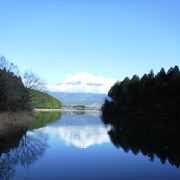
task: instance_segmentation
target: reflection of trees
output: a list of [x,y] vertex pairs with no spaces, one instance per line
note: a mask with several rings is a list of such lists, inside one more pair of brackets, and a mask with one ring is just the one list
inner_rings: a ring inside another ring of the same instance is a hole
[[153,71],[147,74],[144,74],[142,78],[140,78],[135,74],[131,79],[126,78],[121,82],[117,82],[113,85],[108,93],[109,98],[106,99],[102,107],[103,121],[107,124],[112,124],[113,127],[109,134],[113,143],[118,147],[122,147],[126,151],[131,150],[136,154],[141,151],[145,155],[149,156],[152,161],[155,155],[159,157],[163,164],[167,160],[173,165],[180,166],[180,143],[176,140],[180,138],[180,71],[178,65],[173,68],[170,68],[167,72],[162,68],[158,74],[154,75]]
[[23,136],[23,137],[20,143],[18,148],[17,149],[17,156],[21,165],[24,167],[27,167],[40,157],[44,153],[46,148],[47,148],[47,136],[46,138],[45,134],[38,132],[30,132],[26,134],[28,135]]
[[12,163],[14,163],[14,159],[11,158],[11,154],[9,153],[5,154],[2,154],[0,158],[0,179],[9,179],[9,178],[14,176],[15,174],[15,170],[16,169],[12,168]]
[[170,122],[177,121],[172,117],[171,119],[167,119],[167,124],[164,123],[164,117],[155,117],[151,116],[151,117],[121,118],[116,116],[116,117],[111,116],[111,118],[103,115],[103,122],[106,124],[111,124],[112,126],[111,130],[108,133],[113,144],[118,148],[122,148],[125,152],[132,151],[135,155],[141,152],[145,156],[149,157],[152,162],[157,156],[163,165],[167,160],[172,165],[179,167],[180,165],[180,144],[179,140],[180,136],[180,126],[177,124],[174,125]]
[[12,149],[5,153],[2,153],[0,156],[0,179],[6,178],[7,179],[14,176],[15,174],[15,166],[19,164],[24,167],[27,168],[35,161],[41,156],[43,155],[47,146],[47,137],[43,134],[39,132],[33,131],[35,132],[29,132],[22,137],[19,144],[17,148]]
[[54,122],[55,122],[55,121],[60,119],[62,114],[60,113],[62,112],[40,112],[35,114],[36,120],[34,121],[29,129],[36,129],[44,127],[48,124]]
[[29,122],[23,119],[24,120],[18,121],[11,121],[7,122],[2,120],[0,122],[0,179],[8,179],[14,176],[15,174],[15,167],[16,165],[20,165],[25,168],[27,168],[35,161],[42,156],[45,151],[47,147],[47,136],[36,129],[46,126],[46,125],[55,121],[61,118],[61,113],[59,112],[52,113],[44,112],[45,113],[40,113],[36,114],[36,120],[32,122]]

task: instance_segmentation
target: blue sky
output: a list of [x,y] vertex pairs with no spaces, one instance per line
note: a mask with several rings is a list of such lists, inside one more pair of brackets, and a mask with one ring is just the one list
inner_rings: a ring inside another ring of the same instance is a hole
[[13,62],[19,66],[21,71],[27,69],[31,69],[38,74],[50,84],[58,83],[64,80],[67,74],[76,74],[82,72],[87,72],[96,76],[102,76],[106,78],[117,79],[121,80],[126,76],[130,77],[134,74],[142,75],[152,69],[156,72],[163,66],[167,69],[172,66],[176,65],[180,65],[180,0],[25,0],[0,0],[0,54],[5,56],[8,60]]

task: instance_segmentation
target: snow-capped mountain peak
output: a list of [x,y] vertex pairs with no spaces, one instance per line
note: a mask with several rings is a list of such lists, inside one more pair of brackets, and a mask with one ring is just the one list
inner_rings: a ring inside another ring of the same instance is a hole
[[95,76],[87,72],[80,72],[82,73],[74,74],[75,75],[71,74],[67,75],[66,80],[65,80],[62,82],[55,85],[49,86],[48,87],[49,90],[52,91],[60,92],[77,93],[97,93],[106,94],[110,88],[110,87],[117,81],[113,79],[109,79],[99,76]]

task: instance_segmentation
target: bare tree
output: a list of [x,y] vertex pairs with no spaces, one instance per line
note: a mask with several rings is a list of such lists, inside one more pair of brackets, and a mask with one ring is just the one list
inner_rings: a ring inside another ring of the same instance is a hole
[[34,90],[38,91],[43,92],[46,90],[46,86],[45,81],[40,78],[39,76],[32,72],[33,71],[28,70],[27,72],[26,70],[23,76],[23,80],[25,87],[28,87],[26,88]]
[[20,74],[19,68],[15,65],[12,63],[10,63],[8,67],[8,71],[13,73],[14,75],[19,76]]
[[20,72],[19,74],[19,68],[15,65],[13,63],[9,63],[9,62],[4,56],[0,56],[0,69],[4,69],[8,72],[10,72],[17,76],[19,76]]
[[40,95],[40,92],[46,92],[46,84],[44,80],[43,80],[37,75],[30,70],[27,71],[26,70],[23,76],[23,81],[25,86],[28,90],[29,92],[29,96],[27,100],[30,104],[31,107],[38,105],[40,103],[44,102],[44,99],[42,97],[40,98],[37,97]]
[[8,66],[8,62],[5,58],[4,56],[0,56],[0,69],[3,69],[7,67]]

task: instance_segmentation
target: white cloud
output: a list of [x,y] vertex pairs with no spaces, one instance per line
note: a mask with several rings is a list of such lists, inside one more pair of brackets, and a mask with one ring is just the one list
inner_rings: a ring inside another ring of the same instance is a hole
[[48,127],[44,128],[44,132],[49,133],[56,135],[59,139],[64,141],[66,145],[72,145],[78,148],[84,148],[84,149],[94,145],[97,144],[109,143],[110,142],[108,134],[107,135],[108,127],[107,129],[100,125],[88,125],[84,126],[78,125],[73,125],[69,126],[52,127]]
[[51,91],[63,92],[74,93],[107,93],[112,85],[117,81],[113,79],[109,79],[99,76],[95,76],[87,72],[80,72],[82,73],[73,74],[69,74],[66,76],[66,80],[63,81],[63,82],[56,85],[48,86],[48,89]]

